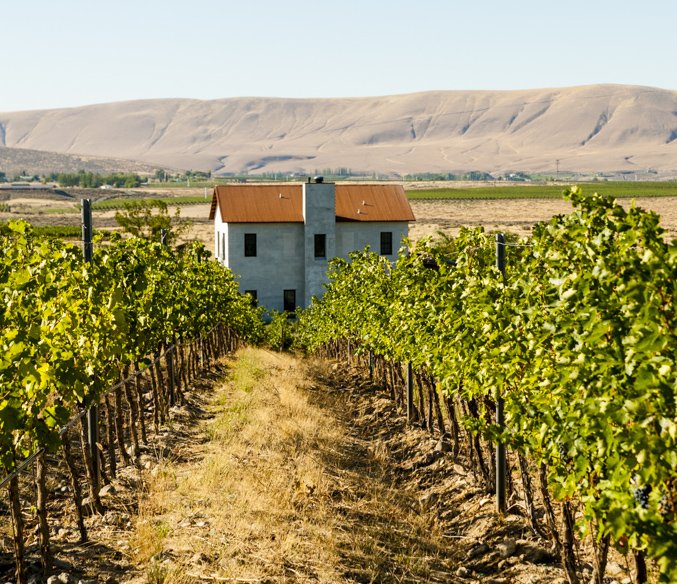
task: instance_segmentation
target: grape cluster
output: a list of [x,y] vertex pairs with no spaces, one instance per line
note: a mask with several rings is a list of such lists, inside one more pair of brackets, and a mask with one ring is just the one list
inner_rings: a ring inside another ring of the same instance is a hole
[[651,492],[651,485],[644,485],[632,489],[632,493],[635,500],[643,509],[648,509],[649,503],[649,496]]
[[563,443],[559,443],[557,447],[561,459],[565,461],[568,460],[568,451],[567,447]]
[[663,490],[661,498],[658,504],[658,512],[663,520],[667,521],[673,513],[673,504],[668,492],[664,491]]

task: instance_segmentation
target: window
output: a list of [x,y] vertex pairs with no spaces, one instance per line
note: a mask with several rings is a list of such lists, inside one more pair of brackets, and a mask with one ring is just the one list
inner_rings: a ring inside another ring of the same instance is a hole
[[244,257],[257,257],[257,237],[255,233],[244,233]]
[[326,234],[314,234],[314,258],[326,258]]
[[283,297],[283,310],[287,312],[294,312],[296,308],[296,290],[292,289],[287,289],[289,290],[284,290]]
[[380,255],[392,255],[393,251],[392,240],[392,232],[380,232]]
[[222,234],[221,251],[221,257],[225,262],[226,260],[226,237],[225,233]]
[[257,306],[257,290],[245,290],[245,295],[249,295],[251,298],[251,303],[253,307]]

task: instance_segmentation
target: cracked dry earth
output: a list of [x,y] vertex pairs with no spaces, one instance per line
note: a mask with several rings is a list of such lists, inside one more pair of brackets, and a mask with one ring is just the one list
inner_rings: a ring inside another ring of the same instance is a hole
[[56,582],[186,583],[201,582],[464,582],[556,584],[567,582],[546,542],[534,535],[521,515],[496,516],[492,498],[452,456],[444,442],[422,429],[408,425],[387,394],[367,382],[361,371],[258,349],[246,349],[224,364],[213,379],[188,396],[190,405],[174,409],[173,420],[142,454],[138,468],[127,468],[105,496],[106,514],[87,518],[92,541],[87,547],[76,544],[76,530],[63,515],[63,526],[56,526]]

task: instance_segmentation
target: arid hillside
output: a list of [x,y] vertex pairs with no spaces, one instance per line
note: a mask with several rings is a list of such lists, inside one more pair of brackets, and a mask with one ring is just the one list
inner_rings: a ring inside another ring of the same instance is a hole
[[0,146],[142,161],[156,165],[226,172],[263,171],[312,172],[317,169],[346,167],[352,170],[403,174],[430,171],[452,172],[479,170],[491,172],[568,170],[578,172],[655,170],[665,176],[677,175],[677,91],[623,85],[595,85],[571,88],[511,91],[441,91],[392,96],[336,99],[299,99],[246,97],[205,101],[185,99],[150,100],[113,103],[66,109],[0,113]]
[[60,172],[73,173],[82,170],[102,174],[107,174],[115,172],[125,172],[145,174],[152,174],[157,166],[146,163],[120,159],[52,152],[19,148],[0,147],[0,170],[6,173],[10,177],[25,172],[29,174],[45,174],[51,172]]

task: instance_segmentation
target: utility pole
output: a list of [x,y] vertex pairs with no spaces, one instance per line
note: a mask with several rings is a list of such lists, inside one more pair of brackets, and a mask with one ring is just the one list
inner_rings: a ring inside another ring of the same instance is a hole
[[559,179],[559,167],[560,159],[556,159],[556,183]]

